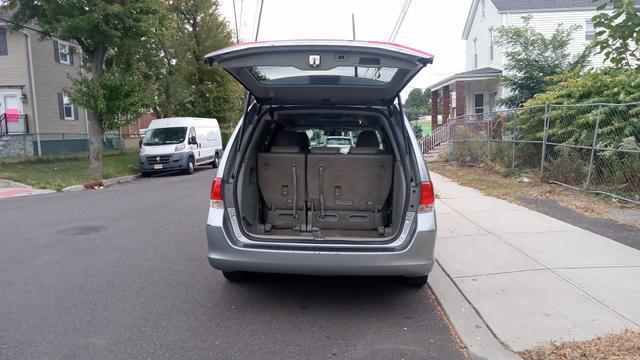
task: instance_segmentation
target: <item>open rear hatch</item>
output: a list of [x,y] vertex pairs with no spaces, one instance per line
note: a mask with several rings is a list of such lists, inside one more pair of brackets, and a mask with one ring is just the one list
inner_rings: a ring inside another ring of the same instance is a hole
[[253,96],[260,105],[342,105],[387,106],[393,103],[396,97],[413,77],[424,67],[432,62],[433,55],[418,50],[390,43],[355,41],[286,41],[247,43],[229,47],[210,53],[205,58],[208,64],[218,64],[240,82]]
[[[408,139],[402,118],[397,111],[384,111],[378,107],[391,108],[398,95],[420,70],[432,62],[433,55],[391,43],[352,41],[313,41],[305,40],[241,44],[210,53],[205,57],[208,64],[218,64],[240,82],[254,97],[260,108],[269,106],[269,112],[260,112],[255,120],[248,120],[247,134],[251,134],[245,149],[238,143],[237,175],[233,186],[237,199],[238,221],[248,238],[266,242],[299,241],[325,242],[392,243],[402,232],[403,226],[411,223],[409,209],[411,167],[403,158]],[[354,144],[347,154],[329,151],[310,141],[314,131],[322,132],[323,136],[351,136]],[[351,128],[341,129],[349,123]]]

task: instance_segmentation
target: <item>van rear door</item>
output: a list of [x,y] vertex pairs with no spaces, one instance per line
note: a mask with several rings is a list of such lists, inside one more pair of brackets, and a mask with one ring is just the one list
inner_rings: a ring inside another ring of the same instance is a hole
[[233,46],[212,52],[205,57],[208,64],[218,64],[239,81],[253,96],[259,104],[286,105],[354,105],[387,106],[393,103],[396,97],[413,77],[424,67],[432,62],[433,55],[418,50],[391,43],[354,41],[313,41],[305,40],[250,43]]

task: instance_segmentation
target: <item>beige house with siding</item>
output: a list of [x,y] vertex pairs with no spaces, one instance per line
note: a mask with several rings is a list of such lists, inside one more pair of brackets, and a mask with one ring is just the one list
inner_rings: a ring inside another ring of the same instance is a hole
[[[6,144],[13,135],[21,135],[23,141],[26,137],[33,142],[33,156],[51,152],[60,146],[63,132],[66,136],[66,145],[75,146],[86,146],[87,122],[86,111],[72,104],[64,93],[71,85],[70,77],[80,74],[80,56],[74,45],[55,38],[42,40],[36,31],[28,29],[13,31],[3,19],[9,19],[10,15],[0,13],[0,135]],[[70,140],[78,139],[77,145]]]

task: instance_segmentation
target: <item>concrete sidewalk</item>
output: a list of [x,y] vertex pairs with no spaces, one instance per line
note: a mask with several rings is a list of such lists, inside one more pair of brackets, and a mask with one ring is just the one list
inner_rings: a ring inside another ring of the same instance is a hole
[[431,173],[437,196],[438,237],[435,258],[499,340],[512,350],[519,351],[555,340],[585,340],[627,328],[640,330],[640,251],[526,208],[482,194],[477,190],[461,186],[437,173]]
[[33,195],[51,193],[56,191],[41,189],[35,189],[31,187],[24,184],[19,183],[4,179],[0,179],[0,199],[21,196]]

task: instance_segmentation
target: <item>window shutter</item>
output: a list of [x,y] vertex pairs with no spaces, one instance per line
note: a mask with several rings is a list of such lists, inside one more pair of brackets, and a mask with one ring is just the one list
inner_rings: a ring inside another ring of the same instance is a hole
[[69,47],[69,55],[70,65],[72,66],[74,65],[75,49],[74,47],[70,46]]
[[54,53],[54,58],[56,63],[59,63],[60,61],[59,56],[59,52],[58,41],[54,39],[53,41]]
[[6,30],[5,28],[0,28],[0,55],[8,55],[7,43]]
[[63,120],[65,119],[64,112],[64,104],[63,93],[58,93],[58,97],[59,113],[60,119]]
[[74,116],[74,120],[78,120],[78,108],[74,103],[73,108]]

